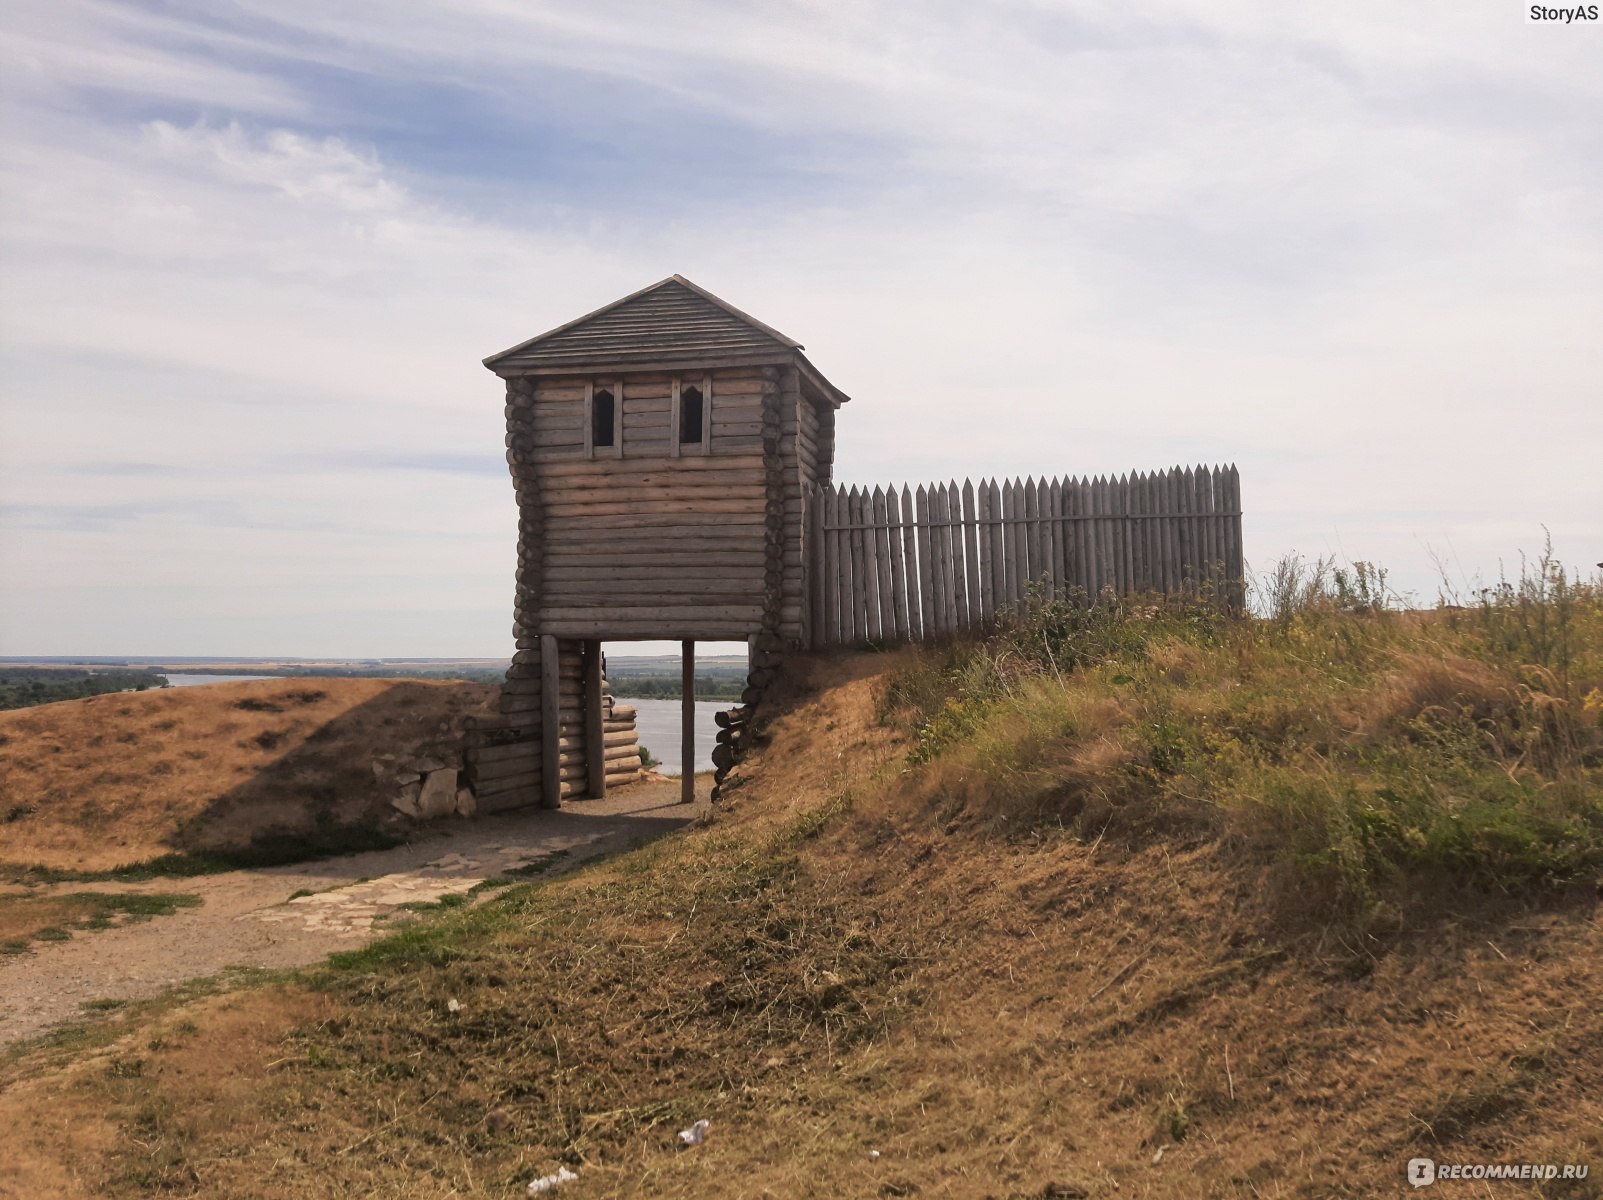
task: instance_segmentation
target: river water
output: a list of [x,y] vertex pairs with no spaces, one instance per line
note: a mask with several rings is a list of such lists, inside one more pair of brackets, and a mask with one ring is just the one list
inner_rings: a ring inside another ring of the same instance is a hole
[[[651,751],[660,764],[656,769],[665,774],[676,775],[681,773],[681,702],[676,699],[671,700],[618,697],[617,704],[634,706],[637,712],[636,725],[639,742]],[[695,705],[696,712],[695,735],[695,771],[712,771],[711,755],[715,745],[717,728],[712,714],[734,707],[733,701],[698,701]]]
[[173,687],[181,687],[254,680],[274,677],[257,675],[199,674],[166,672],[159,672]]

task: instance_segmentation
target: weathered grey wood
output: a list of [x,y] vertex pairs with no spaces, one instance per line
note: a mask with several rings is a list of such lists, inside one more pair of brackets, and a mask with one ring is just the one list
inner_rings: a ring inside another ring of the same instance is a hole
[[1012,605],[1013,578],[1011,521],[1013,516],[1011,481],[1004,479],[992,484],[993,515],[997,521],[992,530],[993,550],[993,568],[995,575],[996,607],[998,616],[1006,616]]
[[838,597],[838,626],[835,644],[844,645],[851,643],[853,626],[852,610],[854,590],[852,575],[853,565],[850,550],[850,534],[844,527],[850,523],[848,519],[849,509],[846,491],[836,489],[833,507],[833,523],[838,527],[835,536],[839,570],[837,585]]
[[[686,457],[674,462],[656,462],[646,465],[636,462],[599,459],[547,463],[529,471],[529,476],[546,481],[585,479],[598,481],[611,479],[653,481],[662,478],[702,481],[744,482],[749,477],[761,480],[765,462],[760,454],[724,455],[710,458]],[[576,433],[579,427],[576,420],[574,426]]]
[[473,746],[465,752],[469,761],[476,764],[485,764],[502,761],[519,760],[535,763],[539,761],[541,754],[540,743],[533,741],[519,741],[507,743]]
[[883,627],[881,603],[881,567],[878,542],[878,530],[873,527],[875,523],[874,496],[864,486],[859,502],[860,523],[869,527],[862,530],[865,570],[865,639],[876,644],[883,640]]
[[803,563],[811,562],[811,569],[807,569],[808,603],[808,626],[806,644],[815,650],[824,644],[823,633],[826,606],[822,582],[826,575],[816,567],[822,560],[822,508],[819,489],[815,484],[808,487],[805,514],[808,534],[803,553]]
[[1019,527],[1017,521],[1019,515],[1018,498],[1015,481],[1005,480],[1001,483],[1002,522],[998,528],[1003,539],[1001,560],[1003,581],[1002,592],[998,599],[998,610],[1005,614],[1016,613],[1018,606],[1019,568],[1016,537]]
[[585,752],[588,769],[589,794],[591,798],[603,798],[605,794],[605,741],[601,642],[593,640],[585,642],[583,654],[584,678]]
[[868,606],[871,593],[869,581],[869,565],[865,542],[864,492],[854,486],[849,492],[848,501],[853,570],[853,601],[852,608],[853,622],[852,645],[863,645],[868,639]]
[[988,616],[993,622],[1006,607],[1005,543],[1007,538],[1003,526],[1004,510],[1001,485],[993,478],[986,483],[985,488],[990,516],[992,523],[987,531],[990,553],[991,603]]
[[885,642],[898,639],[895,606],[894,580],[891,567],[890,513],[883,487],[875,486],[872,503],[876,545],[876,561],[878,572],[881,637]]
[[[590,607],[583,614],[542,618],[543,628],[564,639],[639,640],[741,641],[762,626],[761,606],[756,606],[755,615],[737,618],[731,617],[698,619],[693,612],[682,614],[675,611],[628,619],[617,619]],[[665,631],[677,635],[672,639],[660,638]]]
[[981,530],[978,521],[976,489],[970,480],[965,479],[962,487],[961,500],[963,520],[962,533],[965,573],[965,585],[968,602],[967,615],[970,627],[977,629],[983,627],[985,623],[980,555]]
[[471,771],[471,778],[476,794],[486,785],[508,778],[528,779],[531,793],[538,795],[540,785],[537,773],[540,769],[540,758],[530,759],[516,759],[476,764]]
[[1136,567],[1134,585],[1137,591],[1148,595],[1156,590],[1151,574],[1153,561],[1151,541],[1156,522],[1150,517],[1155,511],[1149,503],[1149,478],[1145,472],[1137,472],[1132,476],[1131,511],[1134,517],[1131,523],[1131,535],[1134,540],[1134,552]]
[[941,489],[945,539],[945,572],[948,583],[951,619],[954,632],[965,630],[969,624],[965,573],[964,538],[961,523],[962,513],[960,492],[954,482]]
[[1205,594],[1208,576],[1208,526],[1205,469],[1199,467],[1194,470],[1192,477],[1192,498],[1193,510],[1197,515],[1194,520],[1197,561],[1197,579],[1199,594]]
[[1043,558],[1042,553],[1039,490],[1036,480],[1032,477],[1026,479],[1024,490],[1025,538],[1025,551],[1028,565],[1025,572],[1027,596],[1033,594],[1039,586],[1043,572]]
[[1167,544],[1166,529],[1167,519],[1161,516],[1165,511],[1162,490],[1162,472],[1150,472],[1147,477],[1146,492],[1148,511],[1158,516],[1149,521],[1148,550],[1151,560],[1150,569],[1152,590],[1165,595],[1168,591],[1167,574]]
[[1102,476],[1092,477],[1088,484],[1088,502],[1091,518],[1088,522],[1091,552],[1092,593],[1093,598],[1100,601],[1108,584],[1105,521],[1104,516],[1106,509],[1105,482]]
[[974,491],[977,568],[978,619],[981,625],[989,625],[994,619],[995,610],[992,571],[989,498],[988,481],[982,479]]
[[1178,518],[1176,522],[1179,547],[1178,555],[1181,571],[1181,590],[1188,596],[1193,593],[1196,581],[1195,576],[1196,555],[1193,528],[1190,516],[1193,500],[1193,483],[1189,469],[1176,469],[1174,496]]
[[1119,481],[1117,476],[1110,476],[1105,480],[1103,507],[1105,518],[1102,523],[1106,557],[1107,586],[1111,597],[1118,597],[1123,594],[1121,533]]
[[1082,483],[1077,477],[1070,477],[1064,480],[1063,494],[1064,498],[1066,552],[1066,584],[1070,591],[1077,599],[1083,598],[1087,591],[1085,560],[1084,522],[1078,519],[1083,510]]
[[1110,583],[1114,597],[1122,597],[1125,592],[1123,553],[1122,486],[1122,477],[1110,476],[1107,483],[1106,510],[1108,518],[1104,526],[1107,539]]
[[928,636],[926,611],[923,606],[920,584],[919,550],[917,536],[917,520],[912,492],[905,484],[902,489],[899,503],[902,529],[902,543],[909,636],[921,640]]
[[695,674],[695,641],[685,639],[682,643],[681,699],[682,719],[681,757],[682,768],[681,789],[681,803],[689,804],[695,801],[695,698],[694,694]]
[[904,543],[899,501],[895,488],[891,487],[886,491],[884,507],[887,542],[887,557],[890,570],[890,604],[894,635],[897,640],[905,642],[911,637],[908,610]]
[[840,495],[830,487],[824,490],[824,540],[829,556],[829,577],[824,582],[824,635],[829,646],[840,646],[842,639],[840,635],[842,577],[846,574],[846,565],[840,554]]
[[[584,542],[599,532],[613,537],[646,536],[642,531],[651,530],[650,536],[660,539],[679,537],[715,536],[719,529],[726,529],[732,539],[761,535],[761,527],[766,524],[760,505],[756,511],[707,516],[703,521],[690,514],[611,514],[572,518],[545,531],[542,538],[549,544],[563,541]],[[749,526],[759,527],[754,532]]]
[[1052,480],[1043,476],[1037,483],[1038,508],[1040,515],[1040,531],[1039,535],[1041,562],[1038,571],[1043,600],[1049,601],[1055,597],[1057,589],[1056,549],[1057,533],[1057,514],[1054,510],[1052,496]]
[[1011,538],[1013,542],[1013,556],[1009,563],[1013,568],[1015,593],[1014,600],[1019,612],[1026,612],[1031,574],[1029,547],[1028,498],[1025,481],[1015,478],[1013,485],[1014,495],[1014,522],[1011,528]]
[[1240,612],[1244,605],[1244,553],[1242,539],[1242,499],[1238,469],[1233,463],[1226,472],[1225,485],[1225,503],[1227,511],[1232,514],[1229,519],[1229,539],[1226,554],[1226,571],[1230,600],[1233,611]]
[[934,566],[933,578],[938,622],[942,636],[951,636],[959,627],[954,590],[949,500],[947,487],[937,484],[930,488],[932,558]]
[[1116,510],[1119,518],[1116,524],[1118,543],[1117,563],[1119,576],[1119,592],[1122,597],[1127,597],[1135,591],[1132,528],[1130,517],[1131,487],[1131,475],[1121,474],[1118,479],[1116,495],[1117,499]]
[[541,686],[540,705],[542,739],[541,744],[543,767],[542,775],[541,802],[543,807],[555,808],[560,806],[559,776],[557,771],[559,754],[560,660],[557,637],[544,634],[541,638]]
[[931,515],[929,495],[921,484],[914,493],[917,536],[918,582],[923,624],[923,638],[936,639],[942,633],[939,615],[936,609],[935,576],[930,525]]
[[1207,573],[1210,595],[1217,598],[1221,591],[1223,574],[1221,524],[1220,513],[1223,507],[1219,502],[1220,474],[1216,467],[1200,472],[1206,510],[1209,515],[1206,521],[1204,541],[1206,557]]
[[1064,480],[1060,477],[1052,481],[1052,505],[1054,517],[1054,594],[1059,600],[1068,596],[1070,587],[1072,550],[1070,534],[1070,522],[1066,519],[1068,502]]
[[[541,780],[537,774],[530,772],[523,774],[517,774],[486,781],[474,787],[475,798],[482,809],[489,812],[500,811],[539,803]],[[486,804],[493,797],[495,802]]]

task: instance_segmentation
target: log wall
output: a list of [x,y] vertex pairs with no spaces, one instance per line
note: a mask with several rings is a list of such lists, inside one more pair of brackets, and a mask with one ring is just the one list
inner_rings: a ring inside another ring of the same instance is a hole
[[991,626],[1043,599],[1062,596],[1088,602],[1147,594],[1181,595],[1240,609],[1243,589],[1240,479],[1234,466],[1137,473],[1116,478],[954,482],[908,488],[815,488],[809,499],[809,595],[816,618],[809,634],[813,646],[937,639]]
[[[529,398],[523,456],[511,464],[525,521],[541,531],[540,562],[532,571],[527,553],[520,550],[520,572],[540,579],[530,624],[546,634],[571,638],[743,640],[762,627],[769,561],[769,469],[779,444],[763,440],[764,415],[781,391],[780,368],[750,367],[691,373],[520,381]],[[604,385],[622,396],[617,436],[622,454],[587,449],[586,390]],[[672,418],[676,378],[705,389],[707,444],[676,446]],[[793,574],[800,581],[801,478],[793,479]]]
[[[509,673],[499,726],[481,731],[487,784],[508,798],[500,806],[531,802],[549,758],[562,796],[580,794],[593,780],[583,716],[582,645],[596,640],[750,640],[755,659],[739,720],[724,729],[722,775],[785,646],[805,645],[809,637],[808,508],[815,484],[829,481],[833,458],[833,405],[812,379],[792,365],[724,367],[671,373],[631,372],[510,378],[507,382],[508,461],[520,507],[515,628],[518,655]],[[683,386],[703,391],[705,434],[701,444],[678,444],[677,407]],[[602,387],[616,398],[614,446],[592,446],[591,405]],[[625,732],[624,721],[607,718],[605,780],[621,775],[627,755],[610,738]],[[555,705],[542,714],[542,680],[547,674]]]

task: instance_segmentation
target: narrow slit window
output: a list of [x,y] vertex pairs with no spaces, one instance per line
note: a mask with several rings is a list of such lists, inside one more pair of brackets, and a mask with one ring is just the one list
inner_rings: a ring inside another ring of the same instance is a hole
[[692,386],[683,389],[680,394],[678,440],[681,445],[690,444],[700,445],[703,441],[705,410],[704,398],[699,388]]
[[611,447],[615,445],[616,405],[613,391],[601,388],[593,393],[591,417],[592,447],[597,448]]

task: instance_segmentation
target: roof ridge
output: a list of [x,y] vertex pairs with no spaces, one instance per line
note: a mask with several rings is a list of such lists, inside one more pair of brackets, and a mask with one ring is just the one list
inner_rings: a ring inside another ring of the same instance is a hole
[[484,359],[482,364],[492,368],[500,361],[525,351],[542,342],[567,332],[617,309],[648,294],[671,284],[677,284],[687,289],[695,295],[774,340],[787,349],[802,350],[802,344],[753,317],[683,276],[676,273],[667,277]]

